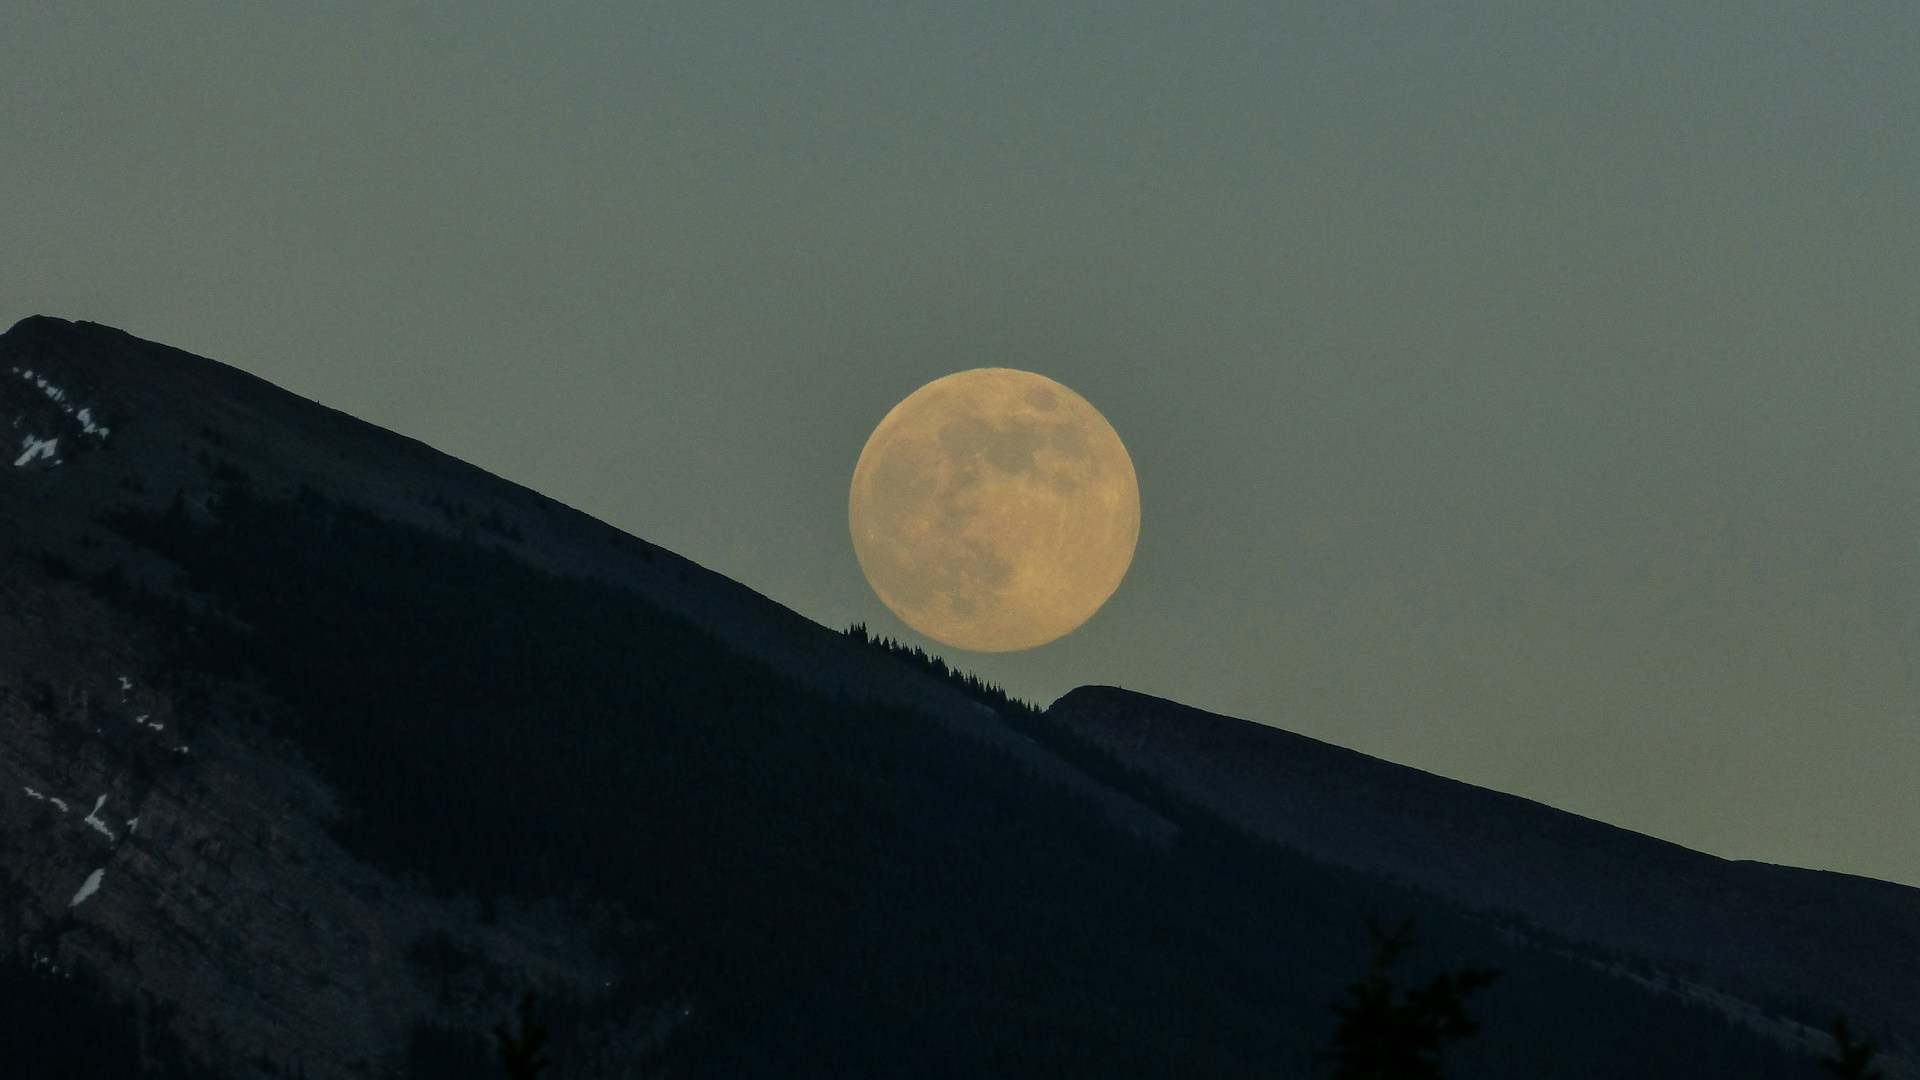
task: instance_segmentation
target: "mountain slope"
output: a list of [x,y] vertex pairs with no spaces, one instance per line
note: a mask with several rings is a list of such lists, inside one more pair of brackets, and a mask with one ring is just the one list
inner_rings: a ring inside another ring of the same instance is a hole
[[0,339],[0,416],[9,415],[28,502],[4,524],[20,543],[99,543],[98,520],[118,507],[158,508],[174,493],[203,498],[216,480],[244,477],[250,490],[287,498],[307,489],[439,535],[496,546],[553,575],[604,582],[635,593],[792,677],[828,693],[847,693],[921,711],[1005,752],[1027,755],[1029,765],[1098,803],[1124,827],[1163,842],[1171,838],[1168,823],[1101,788],[1012,733],[953,689],[832,634],[756,592],[673,553],[409,439],[308,401],[229,366],[100,325],[36,316],[23,320]]
[[100,327],[35,318],[0,338],[0,414],[20,449],[0,469],[0,926],[15,953],[0,969],[0,1015],[39,1020],[44,1053],[100,1057],[99,1076],[484,1075],[484,1031],[530,982],[540,985],[565,1076],[1309,1076],[1332,1025],[1328,1005],[1371,952],[1364,916],[1417,918],[1424,941],[1415,971],[1479,962],[1506,972],[1479,1003],[1488,1031],[1456,1058],[1461,1077],[1812,1077],[1812,1060],[1456,904],[1247,837],[1164,786],[1125,775],[1109,754],[1011,710],[997,715],[926,672],[797,616],[688,562],[462,464],[210,362]]
[[1908,1046],[1920,1045],[1920,890],[1849,875],[1725,860],[1528,801],[1401,766],[1285,731],[1110,687],[1082,687],[1055,701],[1046,718],[1110,751],[1123,762],[1265,838],[1332,863],[1393,878],[1477,910],[1516,913],[1555,934],[1640,955],[1671,971],[1764,1007],[1819,1004],[1843,1009]]

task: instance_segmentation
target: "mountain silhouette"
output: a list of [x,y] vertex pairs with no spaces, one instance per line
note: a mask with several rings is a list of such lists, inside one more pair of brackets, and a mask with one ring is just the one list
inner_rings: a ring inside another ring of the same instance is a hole
[[1851,875],[1723,859],[1525,800],[1383,761],[1315,739],[1112,687],[1081,687],[1060,698],[1046,713],[1049,720],[1109,751],[1121,762],[1261,837],[1335,864],[1393,879],[1478,911],[1510,914],[1570,941],[1601,943],[1740,1001],[1763,1005],[1821,1001],[1894,1034],[1907,1045],[1920,1036],[1920,890]]
[[1917,891],[1861,878],[1727,862],[1330,746],[1110,688],[1078,689],[1040,714],[865,638],[820,626],[686,559],[482,471],[212,361],[95,325],[36,316],[0,339],[0,642],[0,1072],[31,1077],[497,1076],[491,1034],[535,988],[556,1077],[942,1076],[1305,1077],[1320,1075],[1337,999],[1374,954],[1368,919],[1420,927],[1407,978],[1472,966],[1502,973],[1473,1003],[1482,1030],[1447,1060],[1457,1077],[1816,1077],[1828,1044],[1814,1029],[1844,1009],[1906,1070],[1912,1042]]

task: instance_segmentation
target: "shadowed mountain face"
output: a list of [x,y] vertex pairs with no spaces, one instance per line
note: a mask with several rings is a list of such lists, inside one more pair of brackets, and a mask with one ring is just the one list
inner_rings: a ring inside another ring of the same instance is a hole
[[1820,1002],[1892,1031],[1907,1046],[1920,1042],[1920,890],[1854,876],[1718,858],[1531,802],[1383,761],[1310,738],[1117,688],[1084,686],[1055,701],[1046,719],[1111,752],[1123,763],[1260,836],[1325,861],[1400,881],[1480,911],[1514,913],[1557,935],[1639,954],[1673,973],[1757,1005]]
[[[1330,1005],[1371,954],[1365,918],[1417,918],[1423,941],[1408,976],[1474,963],[1506,972],[1475,1004],[1487,1029],[1451,1061],[1457,1077],[1814,1076],[1786,1021],[1760,1017],[1761,1034],[1727,1021],[1728,1002],[1663,989],[1665,969],[1616,952],[1666,942],[1679,923],[1606,903],[1603,932],[1553,924],[1535,894],[1591,889],[1585,878],[1512,872],[1500,828],[1528,830],[1538,807],[1365,761],[1325,769],[1286,841],[1321,858],[1255,839],[1227,823],[1260,797],[1258,777],[1220,771],[1221,789],[1130,771],[1123,716],[1147,700],[1081,691],[1041,718],[983,704],[950,679],[804,619],[681,558],[460,463],[207,360],[92,325],[32,318],[0,338],[0,417],[13,449],[0,460],[0,1040],[8,1064],[35,1076],[489,1076],[485,1031],[537,984],[565,1076],[1310,1076],[1334,1023]],[[1891,936],[1911,931],[1906,892],[1850,879],[1805,918]],[[1478,823],[1444,858],[1389,846],[1358,858],[1371,827],[1356,806]],[[1620,833],[1617,871],[1652,897],[1713,860]],[[1854,1001],[1826,966],[1755,950],[1752,970]],[[1503,884],[1486,895],[1444,890],[1434,867],[1473,857]],[[1513,909],[1614,952],[1568,943],[1485,907]]]

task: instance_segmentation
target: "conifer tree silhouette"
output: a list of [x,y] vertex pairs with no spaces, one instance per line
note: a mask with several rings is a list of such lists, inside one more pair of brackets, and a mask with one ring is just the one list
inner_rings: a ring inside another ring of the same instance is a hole
[[1836,1017],[1830,1030],[1836,1044],[1834,1056],[1822,1058],[1821,1063],[1828,1073],[1839,1080],[1884,1080],[1885,1073],[1875,1065],[1876,1050],[1870,1041],[1854,1034],[1846,1017],[1842,1015]]
[[544,1052],[548,1032],[537,1016],[537,994],[530,986],[523,994],[517,1009],[518,1030],[510,1030],[505,1022],[495,1025],[493,1033],[500,1058],[509,1080],[539,1080],[551,1062]]
[[1346,997],[1333,1006],[1340,1019],[1330,1048],[1321,1055],[1335,1064],[1334,1080],[1441,1080],[1440,1054],[1447,1043],[1473,1034],[1481,1026],[1466,1013],[1466,999],[1498,978],[1495,970],[1472,967],[1438,974],[1423,986],[1401,987],[1392,978],[1393,965],[1416,944],[1410,919],[1387,931],[1369,921],[1377,948],[1366,976],[1348,985]]

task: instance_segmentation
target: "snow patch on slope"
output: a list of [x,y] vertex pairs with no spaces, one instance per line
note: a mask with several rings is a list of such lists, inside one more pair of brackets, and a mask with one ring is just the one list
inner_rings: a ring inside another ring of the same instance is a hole
[[13,463],[15,467],[23,467],[40,458],[54,459],[58,443],[58,438],[39,440],[28,434],[22,442],[23,451]]
[[95,806],[82,821],[111,841],[117,841],[117,835],[97,816],[107,800],[108,796],[102,793],[98,798]]
[[[10,371],[36,387],[67,416],[78,423],[83,434],[103,442],[111,434],[110,429],[97,421],[91,407],[76,404],[67,391],[33,370],[14,367]],[[53,458],[58,437],[42,440],[28,435],[23,445],[24,451],[14,463],[16,467],[25,466],[40,457]],[[19,427],[22,418],[16,418],[14,426]]]
[[104,877],[104,867],[93,871],[83,883],[69,903],[68,908],[77,906],[98,892]]

